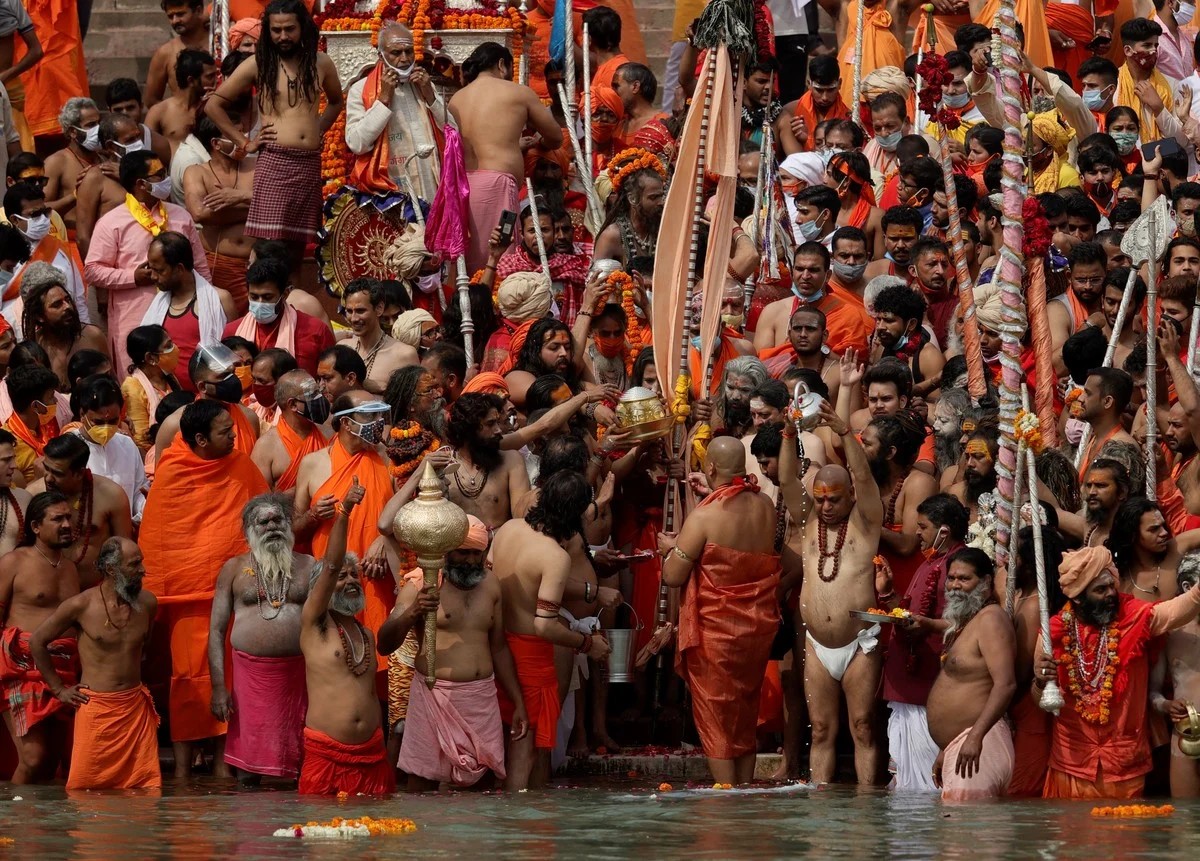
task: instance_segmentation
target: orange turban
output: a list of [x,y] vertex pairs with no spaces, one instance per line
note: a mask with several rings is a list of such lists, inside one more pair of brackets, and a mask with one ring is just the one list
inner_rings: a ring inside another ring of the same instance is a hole
[[482,372],[477,374],[468,381],[463,388],[462,393],[484,393],[495,394],[507,397],[508,393],[507,386],[503,378],[500,374],[492,372]]
[[544,148],[540,144],[532,147],[524,153],[524,159],[525,175],[532,177],[538,164],[544,160],[558,165],[562,171],[564,177],[568,176],[570,163],[572,157],[570,140],[565,140],[564,145],[552,150]]
[[509,355],[499,370],[499,374],[503,377],[513,370],[516,366],[518,357],[525,343],[530,329],[538,318],[526,321],[516,328],[511,337],[509,348]]
[[1065,595],[1070,599],[1074,599],[1081,595],[1098,576],[1107,571],[1116,576],[1116,571],[1110,551],[1104,547],[1085,547],[1076,551],[1064,553],[1059,569],[1059,583]]
[[487,549],[489,542],[489,529],[480,519],[472,515],[468,515],[469,527],[466,537],[458,549],[466,551],[479,551]]
[[[625,116],[625,110],[622,100],[613,88],[601,84],[591,88],[591,105],[593,116],[598,109],[602,107],[608,108],[615,116],[619,123]],[[582,113],[586,106],[584,97],[581,93],[579,101],[579,109]]]
[[230,49],[236,51],[245,37],[249,36],[257,42],[261,33],[261,20],[256,18],[244,18],[237,21],[230,27],[228,39]]

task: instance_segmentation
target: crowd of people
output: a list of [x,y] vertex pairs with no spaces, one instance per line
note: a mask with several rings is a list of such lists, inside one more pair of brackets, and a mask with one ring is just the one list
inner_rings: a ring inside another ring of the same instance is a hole
[[[487,41],[452,71],[429,64],[412,21],[383,20],[374,62],[342,81],[302,0],[276,0],[233,24],[220,62],[200,0],[162,0],[175,36],[153,55],[147,82],[109,81],[102,104],[75,92],[60,105],[61,148],[24,146],[6,98],[0,107],[8,147],[0,242],[0,705],[17,754],[14,783],[65,781],[68,790],[161,787],[160,741],[169,738],[174,775],[297,782],[302,794],[385,794],[397,787],[543,787],[564,757],[652,742],[665,725],[700,748],[718,785],[751,782],[759,751],[782,749],[779,779],[852,780],[962,800],[992,797],[1111,798],[1200,795],[1200,767],[1179,742],[1200,729],[1200,392],[1193,371],[1200,255],[1197,233],[1200,57],[1187,5],[1161,0],[1142,11],[1019,3],[1019,69],[1027,84],[1027,231],[1044,222],[1045,304],[1030,303],[1015,334],[1003,282],[1011,218],[1002,193],[1005,126],[991,26],[998,4],[934,3],[934,13],[867,2],[861,56],[854,57],[856,3],[823,2],[844,47],[836,55],[817,33],[817,4],[754,3],[757,50],[736,65],[737,88],[714,85],[703,4],[679,3],[683,25],[663,87],[644,61],[631,5],[600,3],[577,17],[594,75],[569,94],[549,50],[551,4],[533,9],[528,52]],[[353,277],[324,302],[304,275],[322,222],[323,153],[333,128],[352,159],[346,182],[380,207],[410,214],[385,252],[392,278]],[[468,514],[469,529],[432,586],[394,524],[418,493],[444,497]],[[1022,417],[1033,501],[1003,517],[1014,426],[998,409],[1012,352],[1050,409]],[[704,115],[733,115],[738,151],[696,162]],[[1139,256],[1125,232],[1166,198],[1163,254]],[[629,406],[651,400],[675,420],[668,435],[645,433]],[[441,253],[445,212],[466,197],[458,261]],[[38,43],[17,1],[3,0],[17,38]],[[943,69],[933,120],[916,78]],[[665,261],[691,241],[688,278]],[[8,61],[4,84],[38,61]],[[945,60],[918,65],[931,43]]]

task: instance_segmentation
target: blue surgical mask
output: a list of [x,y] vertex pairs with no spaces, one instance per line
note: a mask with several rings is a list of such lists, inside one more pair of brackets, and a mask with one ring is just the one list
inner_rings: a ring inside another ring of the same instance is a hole
[[151,193],[158,201],[165,201],[169,200],[172,190],[172,182],[169,176],[149,184]]
[[1093,112],[1101,110],[1106,100],[1105,93],[1108,87],[1099,89],[1085,89],[1082,94],[1083,101],[1086,107]]
[[943,95],[943,103],[946,107],[954,109],[960,109],[966,106],[970,100],[970,94],[965,92],[957,95]]
[[691,345],[697,352],[701,352],[702,341],[700,336],[693,336],[690,340]]
[[888,135],[876,135],[875,140],[879,146],[885,150],[890,152],[896,149],[900,140],[903,136],[902,130],[898,130]]
[[1189,24],[1195,16],[1196,9],[1196,5],[1191,3],[1181,3],[1178,10],[1175,14],[1176,23],[1181,26]]
[[804,222],[799,222],[798,227],[800,232],[805,241],[813,241],[819,238],[821,234],[821,220],[819,216],[816,220]]
[[790,289],[795,297],[803,303],[810,304],[815,304],[825,297],[825,288],[823,287],[816,293],[806,297],[799,290],[794,284]]
[[249,312],[255,319],[258,323],[265,324],[273,323],[279,316],[278,303],[272,303],[249,300]]
[[898,352],[904,348],[909,341],[909,337],[906,333],[898,340],[893,348],[893,352]]

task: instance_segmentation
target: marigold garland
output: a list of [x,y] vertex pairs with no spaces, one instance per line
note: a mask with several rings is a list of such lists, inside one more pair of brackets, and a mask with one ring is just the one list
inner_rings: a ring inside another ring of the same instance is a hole
[[626,180],[635,173],[642,170],[651,170],[656,173],[665,181],[667,177],[667,172],[660,158],[656,155],[642,148],[629,148],[618,153],[609,162],[607,170],[612,187],[612,194],[618,194]]
[[1036,414],[1028,412],[1022,409],[1017,414],[1014,429],[1014,436],[1018,441],[1024,440],[1029,448],[1033,451],[1035,455],[1040,455],[1044,447],[1044,441],[1040,432],[1040,423]]
[[609,290],[620,295],[620,303],[627,320],[625,365],[626,373],[631,374],[637,356],[643,348],[650,343],[650,331],[642,326],[636,312],[634,298],[634,283],[632,277],[623,271],[615,271],[608,276],[607,283]]
[[441,448],[441,443],[433,433],[425,429],[419,422],[407,420],[399,423],[391,429],[386,447],[388,458],[392,462],[391,473],[398,485],[406,481],[427,455]]
[[355,819],[337,817],[327,822],[310,821],[304,824],[295,824],[288,828],[277,829],[272,835],[276,837],[314,838],[344,838],[366,836],[372,837],[401,835],[414,832],[418,829],[412,819],[390,818],[373,818],[368,815]]
[[1092,808],[1091,815],[1096,817],[1115,818],[1156,818],[1169,817],[1175,812],[1175,808],[1170,804],[1158,806],[1141,804],[1137,805],[1099,806]]
[[1074,698],[1076,709],[1083,720],[1094,725],[1107,725],[1111,716],[1110,705],[1114,691],[1115,677],[1120,661],[1118,654],[1120,635],[1116,622],[1106,627],[1104,638],[1106,655],[1100,655],[1100,641],[1097,645],[1096,661],[1105,660],[1105,666],[1098,687],[1085,691],[1080,666],[1082,662],[1081,647],[1077,637],[1077,625],[1069,606],[1062,611],[1064,631],[1061,642],[1064,652],[1057,662],[1066,669],[1069,690]]

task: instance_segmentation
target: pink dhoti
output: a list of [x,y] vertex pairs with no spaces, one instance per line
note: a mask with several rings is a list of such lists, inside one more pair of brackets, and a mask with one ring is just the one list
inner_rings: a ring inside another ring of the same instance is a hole
[[503,729],[497,699],[497,691],[494,675],[483,679],[466,682],[438,680],[432,692],[421,678],[415,679],[411,688],[404,734],[398,764],[402,771],[431,781],[452,783],[458,786],[472,786],[490,769],[499,778],[505,778]]
[[307,703],[305,664],[303,656],[258,657],[233,649],[233,684],[231,696],[232,713],[228,725],[225,758],[227,764],[249,773],[295,779],[299,776]]
[[469,240],[466,251],[467,274],[472,274],[486,265],[489,251],[488,242],[492,231],[499,225],[500,215],[505,210],[517,212],[518,193],[516,180],[511,174],[490,170],[467,171],[470,191],[468,214]]
[[972,728],[965,729],[945,749],[942,771],[942,799],[950,801],[965,801],[1004,796],[1012,777],[1015,759],[1011,732],[1005,720],[998,720],[984,737],[977,769],[971,778],[961,777],[955,773],[955,766],[961,748]]

